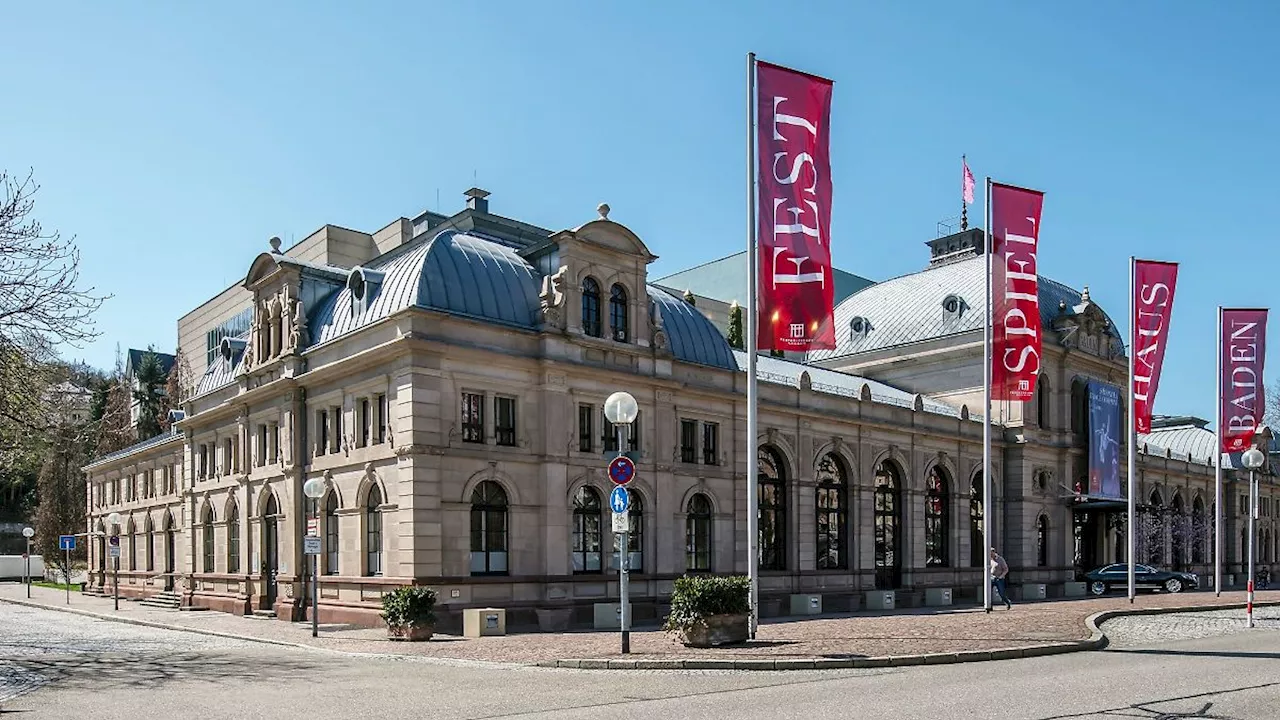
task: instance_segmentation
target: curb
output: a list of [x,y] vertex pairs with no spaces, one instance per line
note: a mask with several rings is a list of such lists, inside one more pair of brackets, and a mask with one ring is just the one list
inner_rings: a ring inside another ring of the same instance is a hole
[[[551,660],[535,663],[540,667],[588,670],[692,670],[782,671],[805,670],[857,669],[967,663],[1029,658],[1077,652],[1103,650],[1109,642],[1100,625],[1117,617],[1245,609],[1246,603],[1232,603],[1223,605],[1128,609],[1102,611],[1086,617],[1085,624],[1090,634],[1089,639],[1001,649],[909,655],[847,658],[773,659],[714,659],[662,660],[580,659]],[[1280,601],[1254,602],[1255,607],[1280,606]]]

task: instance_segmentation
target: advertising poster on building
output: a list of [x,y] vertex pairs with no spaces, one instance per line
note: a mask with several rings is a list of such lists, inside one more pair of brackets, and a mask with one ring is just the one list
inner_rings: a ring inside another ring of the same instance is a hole
[[1121,499],[1120,465],[1121,449],[1119,439],[1121,432],[1120,392],[1119,387],[1091,380],[1088,384],[1089,428],[1089,496]]

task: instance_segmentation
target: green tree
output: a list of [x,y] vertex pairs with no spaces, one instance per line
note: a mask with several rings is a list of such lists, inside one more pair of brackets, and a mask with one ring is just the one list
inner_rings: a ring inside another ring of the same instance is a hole
[[734,348],[740,350],[744,350],[745,346],[744,340],[743,313],[742,307],[734,301],[731,306],[729,315],[728,340],[729,344]]
[[164,401],[165,389],[169,375],[164,371],[163,366],[152,346],[147,351],[143,354],[138,366],[134,371],[134,388],[132,392],[133,399],[138,405],[137,436],[139,440],[145,440],[159,435],[162,430],[162,413],[167,415],[167,405]]

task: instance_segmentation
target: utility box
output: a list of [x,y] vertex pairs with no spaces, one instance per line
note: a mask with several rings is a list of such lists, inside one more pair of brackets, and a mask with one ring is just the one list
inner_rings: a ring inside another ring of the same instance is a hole
[[865,592],[865,607],[869,610],[893,610],[896,606],[896,591],[890,590],[874,590]]
[[[593,607],[593,627],[597,630],[621,630],[621,603],[595,603]],[[631,624],[634,629],[634,609],[629,606],[632,612],[631,616],[633,619]]]
[[1018,586],[1018,599],[1023,601],[1042,600],[1046,599],[1047,595],[1047,588],[1045,584],[1037,583],[1024,583]]
[[487,636],[505,636],[505,609],[499,608],[469,608],[463,610],[464,637],[477,638]]
[[951,606],[953,603],[953,593],[952,588],[925,588],[925,605],[930,607],[943,606]]
[[790,615],[794,616],[811,615],[818,615],[822,613],[822,596],[817,594],[792,594],[790,597]]
[[1087,593],[1086,583],[1082,582],[1068,582],[1064,584],[1064,597],[1084,597]]

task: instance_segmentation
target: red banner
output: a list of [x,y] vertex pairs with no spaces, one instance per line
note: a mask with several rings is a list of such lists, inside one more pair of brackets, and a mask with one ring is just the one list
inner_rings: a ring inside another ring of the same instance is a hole
[[1223,445],[1221,451],[1227,453],[1243,452],[1251,446],[1257,427],[1262,421],[1265,408],[1265,394],[1263,385],[1267,309],[1222,309],[1221,314],[1220,362],[1221,406],[1219,410],[1219,420]]
[[991,183],[990,227],[992,260],[992,398],[998,400],[1029,401],[1033,396],[1041,364],[1042,342],[1042,324],[1039,308],[1037,262],[1038,238],[1043,200],[1043,192]]
[[829,151],[832,81],[757,61],[756,71],[757,85],[758,219],[759,265],[758,348],[795,351],[835,348],[833,320],[834,286],[831,264],[830,228],[832,190]]
[[1145,434],[1151,432],[1151,419],[1167,342],[1178,269],[1178,264],[1155,261],[1135,261],[1134,266],[1134,290],[1132,327],[1133,376],[1131,380],[1136,432]]

